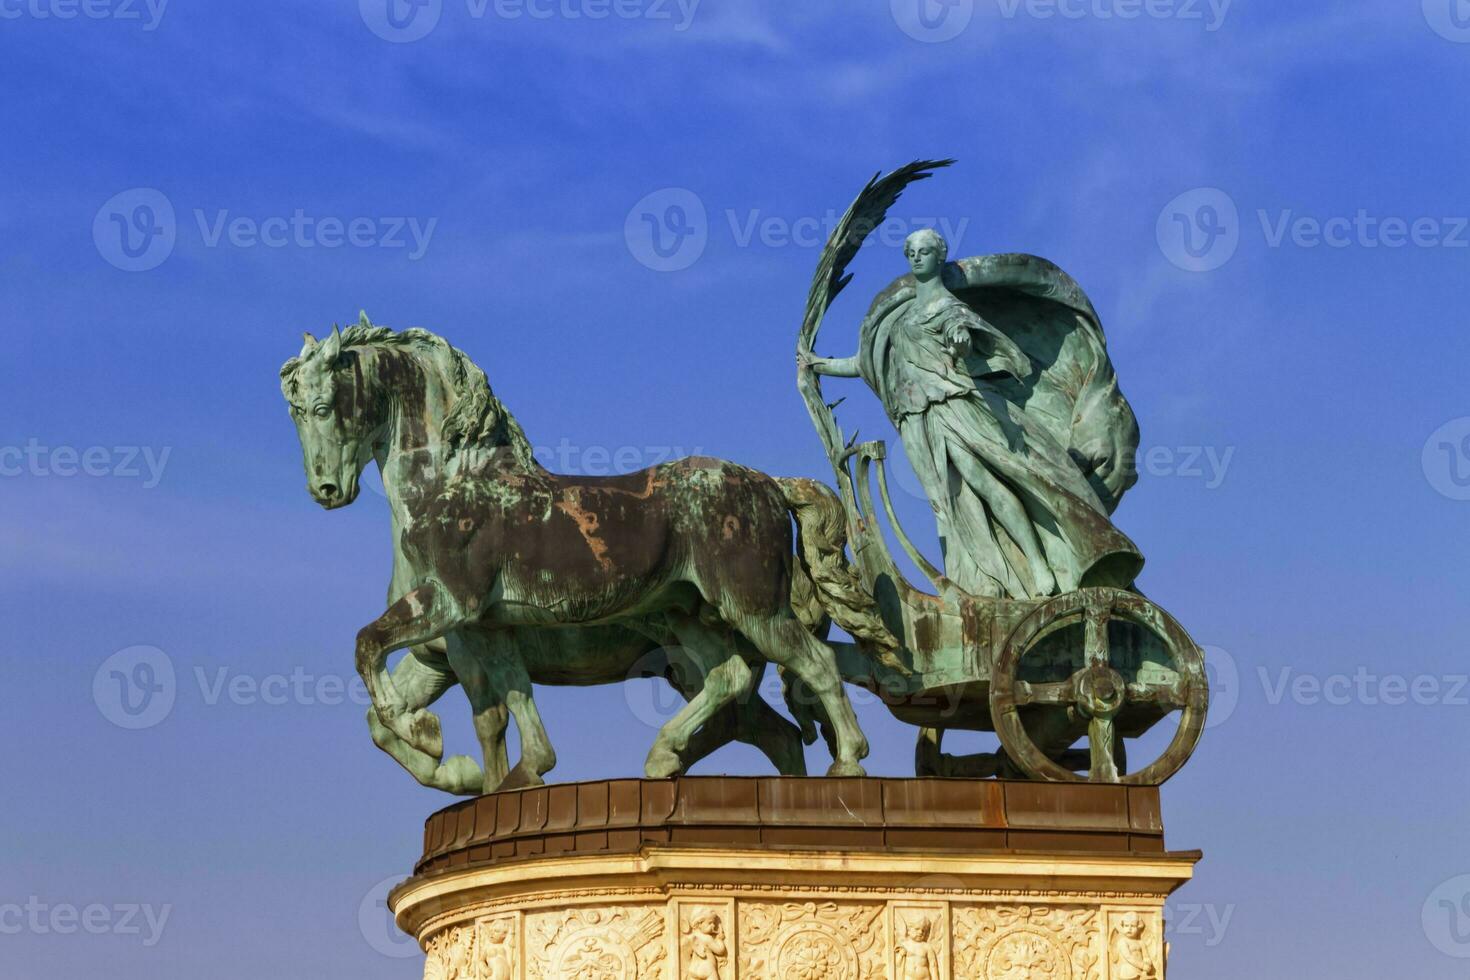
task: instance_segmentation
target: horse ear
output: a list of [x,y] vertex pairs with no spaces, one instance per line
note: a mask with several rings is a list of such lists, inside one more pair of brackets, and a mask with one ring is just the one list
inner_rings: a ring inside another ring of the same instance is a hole
[[373,325],[368,315],[364,310],[360,310],[360,315],[359,326],[366,328],[371,328]]
[[339,328],[334,325],[332,334],[320,343],[320,352],[325,364],[329,366],[335,362],[341,351],[341,336]]
[[310,332],[303,333],[304,344],[299,355],[301,359],[307,358],[316,347],[318,342]]

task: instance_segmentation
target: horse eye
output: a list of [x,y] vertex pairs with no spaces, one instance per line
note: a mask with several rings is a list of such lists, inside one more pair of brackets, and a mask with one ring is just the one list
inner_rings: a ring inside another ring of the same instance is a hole
[[329,406],[325,404],[318,404],[314,410],[314,414],[319,418],[326,418],[331,414],[331,410]]

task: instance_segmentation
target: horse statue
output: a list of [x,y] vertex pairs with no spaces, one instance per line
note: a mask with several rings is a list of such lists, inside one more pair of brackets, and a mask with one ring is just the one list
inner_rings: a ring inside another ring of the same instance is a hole
[[[815,733],[797,730],[755,693],[767,662],[774,662],[812,693],[831,729],[835,757],[829,775],[860,775],[867,748],[824,635],[831,621],[864,640],[864,649],[901,671],[892,639],[845,557],[846,515],[834,492],[816,481],[777,478],[722,460],[692,457],[617,477],[554,475],[538,464],[524,432],[468,357],[428,330],[375,327],[364,314],[360,323],[304,346],[281,370],[281,385],[301,442],[309,492],[327,510],[354,502],[364,468],[377,461],[392,514],[394,561],[386,611],[358,633],[355,662],[373,700],[367,716],[375,742],[426,786],[466,795],[540,783],[556,758],[532,697],[532,684],[607,684],[636,676],[665,675],[689,702],[659,730],[644,766],[649,778],[678,774],[733,738],[756,745],[784,775],[805,773],[801,744]],[[444,760],[440,722],[427,707],[458,682],[471,702],[484,768],[464,755]],[[523,754],[510,768],[504,738],[510,716],[516,720]],[[411,649],[391,673],[387,666],[391,653]]]

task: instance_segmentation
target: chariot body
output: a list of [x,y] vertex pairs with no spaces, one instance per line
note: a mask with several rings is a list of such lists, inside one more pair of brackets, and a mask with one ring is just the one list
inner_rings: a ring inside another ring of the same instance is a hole
[[[835,644],[843,679],[877,694],[898,719],[921,727],[915,759],[919,776],[1024,776],[1043,780],[1159,784],[1187,762],[1205,727],[1208,695],[1203,653],[1177,621],[1132,586],[1132,572],[1100,567],[1048,595],[979,594],[961,588],[917,549],[898,522],[887,484],[885,443],[846,441],[812,371],[801,370],[797,382],[832,463],[858,578],[896,644],[897,657],[877,658],[861,642]],[[1116,385],[1097,315],[1078,283],[1055,265],[1031,255],[991,255],[944,264],[943,285],[966,306],[1017,341],[1034,371],[1026,384],[1004,392],[1052,427],[1109,512],[1132,480],[1138,428]],[[905,185],[941,163],[924,161],[869,183],[831,237],[815,278],[797,350],[809,353],[826,309],[848,280],[844,268]],[[864,343],[915,296],[915,278],[904,275],[877,297],[863,325]],[[1177,711],[1177,727],[1160,757],[1130,769],[1124,740],[1142,736]],[[952,730],[996,732],[1001,751],[959,757],[942,752],[943,733]],[[893,536],[933,591],[918,588],[905,577],[887,546],[874,497],[874,483]]]

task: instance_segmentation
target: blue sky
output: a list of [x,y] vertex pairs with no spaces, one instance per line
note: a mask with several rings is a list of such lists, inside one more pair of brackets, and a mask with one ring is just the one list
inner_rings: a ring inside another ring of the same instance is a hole
[[[329,515],[310,501],[275,373],[308,331],[357,317],[439,331],[475,358],[553,466],[592,473],[700,451],[782,474],[824,475],[825,461],[792,382],[793,343],[822,228],[872,173],[924,156],[956,156],[960,164],[909,193],[894,212],[902,223],[949,228],[955,255],[1027,250],[1053,259],[1083,283],[1101,313],[1122,384],[1143,424],[1142,478],[1115,518],[1149,558],[1141,585],[1208,647],[1218,689],[1212,726],[1191,765],[1164,789],[1171,845],[1205,850],[1198,878],[1171,902],[1174,964],[1182,977],[1458,977],[1470,952],[1470,792],[1461,763],[1470,710],[1464,543],[1470,533],[1470,401],[1464,295],[1470,252],[1465,93],[1470,76],[1470,6],[1463,1],[974,0],[796,4],[729,0],[444,0],[390,23],[383,1],[0,0],[0,318],[6,340],[0,466],[6,804],[0,814],[0,972],[9,977],[413,977],[419,965],[373,903],[417,855],[422,817],[450,800],[420,788],[370,744],[352,682],[351,637],[381,609],[390,542],[381,496]],[[638,773],[660,709],[651,686],[540,692],[563,780]],[[849,354],[868,298],[904,269],[897,246],[872,245],[824,330],[823,353]],[[872,704],[860,707],[878,774],[906,774],[913,734]],[[895,442],[867,390],[851,382],[843,422]],[[452,750],[470,751],[468,715],[455,693],[443,709]],[[932,552],[925,502],[901,492],[900,517]],[[729,748],[701,771],[765,772],[761,759]],[[112,670],[166,693],[124,707]],[[656,249],[642,214],[666,219]]]

